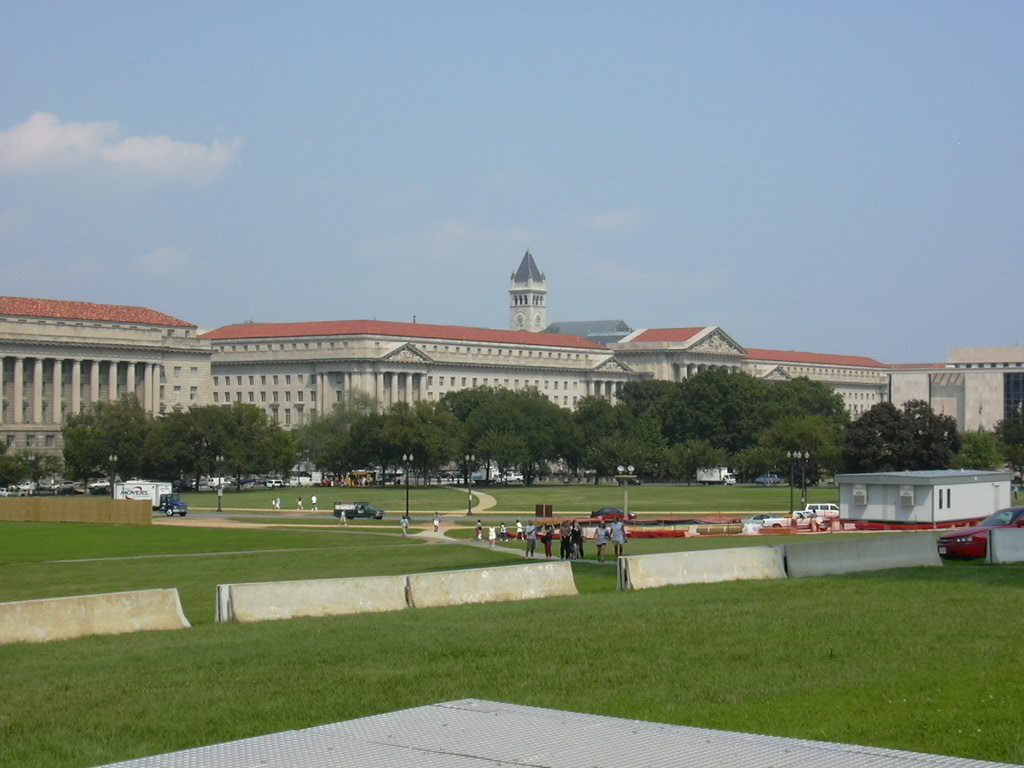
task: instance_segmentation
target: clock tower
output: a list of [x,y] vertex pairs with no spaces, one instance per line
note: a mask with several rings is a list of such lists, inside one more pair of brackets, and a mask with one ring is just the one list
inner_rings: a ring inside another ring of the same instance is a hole
[[548,326],[546,297],[547,291],[545,275],[539,270],[531,253],[527,250],[517,271],[511,275],[510,300],[510,329],[516,331],[541,332]]

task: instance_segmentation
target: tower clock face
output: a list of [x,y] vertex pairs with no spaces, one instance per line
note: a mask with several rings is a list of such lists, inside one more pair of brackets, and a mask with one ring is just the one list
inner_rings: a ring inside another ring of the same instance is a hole
[[517,312],[514,319],[516,327],[519,328],[525,327],[526,321],[525,314],[521,312]]
[[535,327],[540,327],[542,320],[542,318],[540,314],[536,314],[534,319],[534,323]]

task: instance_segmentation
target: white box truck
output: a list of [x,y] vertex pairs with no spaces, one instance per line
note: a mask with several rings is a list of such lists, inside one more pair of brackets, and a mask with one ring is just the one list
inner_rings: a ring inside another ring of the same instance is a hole
[[153,509],[163,511],[167,516],[178,515],[184,517],[187,513],[187,506],[173,490],[171,482],[163,482],[136,480],[115,483],[113,487],[113,499],[118,500],[149,500]]
[[736,482],[736,476],[726,467],[710,467],[698,469],[696,477],[698,483],[704,485],[710,485],[714,484],[725,485],[734,485]]

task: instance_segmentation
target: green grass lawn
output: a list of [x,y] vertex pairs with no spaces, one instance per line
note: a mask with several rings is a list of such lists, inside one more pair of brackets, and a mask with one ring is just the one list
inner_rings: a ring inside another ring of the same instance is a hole
[[[150,587],[179,587],[193,629],[0,647],[0,766],[85,766],[469,697],[647,720],[1024,763],[1024,735],[1019,722],[1024,670],[1018,659],[1024,624],[1024,567],[967,565],[899,570],[817,579],[713,584],[616,593],[614,567],[574,564],[579,597],[241,625],[213,624],[214,589],[218,583],[399,573],[523,562],[501,550],[419,542],[370,532],[266,530],[255,531],[0,523],[0,601]],[[706,546],[765,542],[755,538],[674,540],[673,545]],[[66,563],[51,561],[92,557],[129,558]]]
[[[628,487],[629,510],[641,514],[742,514],[769,511],[790,511],[790,493],[788,487],[713,487],[674,485],[644,485]],[[537,504],[552,504],[556,516],[588,512],[604,506],[624,507],[624,489],[614,484],[596,485],[479,486],[473,489],[494,497],[498,503],[492,511],[513,514],[532,514]],[[330,512],[336,500],[366,500],[390,513],[401,514],[405,508],[405,489],[401,486],[358,488],[294,488],[225,493],[222,500],[223,510],[254,509],[272,513],[271,502],[275,497],[281,497],[283,511],[296,511],[298,497],[303,499],[305,511],[309,512],[311,495],[317,495],[320,510]],[[451,486],[410,486],[409,507],[412,513],[434,512],[459,513],[467,510],[466,490]],[[195,509],[216,509],[218,500],[216,493],[184,493],[182,498]],[[810,488],[807,496],[810,502],[838,502],[838,488]],[[798,488],[793,496],[795,506],[800,509]]]

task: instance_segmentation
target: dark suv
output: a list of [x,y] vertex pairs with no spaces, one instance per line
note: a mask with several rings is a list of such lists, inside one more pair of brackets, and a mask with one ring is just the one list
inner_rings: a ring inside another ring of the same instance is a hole
[[385,512],[378,508],[367,502],[337,502],[334,506],[333,516],[341,519],[343,515],[347,519],[365,518],[378,520],[383,519]]

